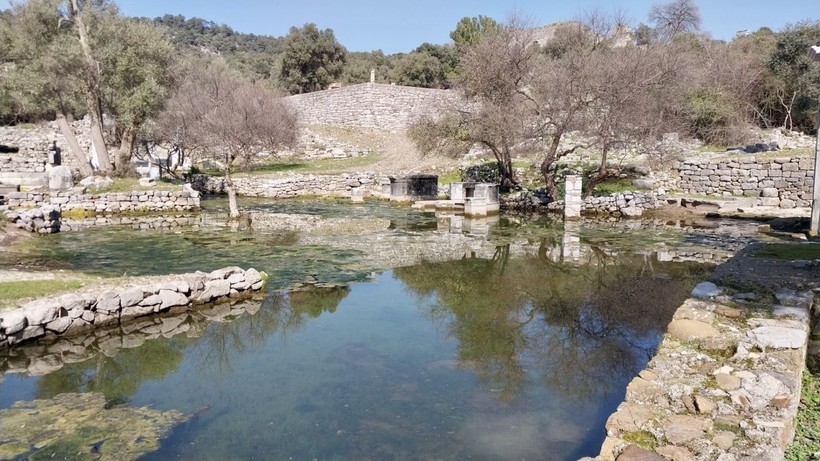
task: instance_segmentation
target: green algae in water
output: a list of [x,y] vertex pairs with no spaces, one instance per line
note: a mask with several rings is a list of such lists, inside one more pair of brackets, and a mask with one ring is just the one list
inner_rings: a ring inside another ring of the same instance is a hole
[[33,461],[58,460],[134,460],[159,447],[159,439],[167,435],[174,426],[186,421],[187,417],[174,410],[163,412],[146,408],[115,407],[107,409],[105,396],[100,393],[68,393],[57,395],[51,399],[18,402],[11,408],[0,411],[0,459],[29,459]]

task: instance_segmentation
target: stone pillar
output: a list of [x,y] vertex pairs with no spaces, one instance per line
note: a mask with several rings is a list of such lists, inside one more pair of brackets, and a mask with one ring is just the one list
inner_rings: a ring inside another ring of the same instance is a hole
[[370,72],[370,83],[375,83],[375,69],[371,69]]
[[[815,159],[813,181],[813,195],[809,235],[812,237],[817,237],[820,233],[820,106],[818,109],[818,130],[815,149]],[[817,98],[820,104],[820,97]]]
[[565,178],[564,220],[575,220],[580,219],[583,200],[582,199],[582,176],[570,175]]

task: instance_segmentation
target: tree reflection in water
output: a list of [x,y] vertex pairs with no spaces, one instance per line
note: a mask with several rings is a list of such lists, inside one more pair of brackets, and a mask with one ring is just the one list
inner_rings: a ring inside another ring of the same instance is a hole
[[[231,359],[249,348],[262,344],[275,333],[283,338],[305,325],[308,319],[317,317],[323,312],[334,312],[340,302],[350,292],[348,287],[311,288],[290,293],[273,292],[261,302],[253,301],[237,304],[245,308],[230,310],[236,315],[227,315],[214,322],[200,312],[181,314],[187,318],[177,330],[189,334],[168,334],[171,338],[157,337],[156,333],[130,332],[128,336],[139,340],[140,346],[103,353],[92,345],[88,349],[88,360],[66,364],[61,368],[44,376],[37,381],[37,398],[50,398],[60,393],[75,392],[103,392],[110,405],[128,401],[145,381],[162,379],[176,371],[188,348],[200,348],[202,358],[197,367],[201,370],[212,369],[221,372],[231,369]],[[32,344],[25,353],[35,355],[40,348]],[[125,335],[118,328],[110,336]]]
[[492,259],[473,258],[394,269],[394,273],[422,303],[427,299],[426,315],[446,326],[446,331],[458,342],[457,353],[460,366],[475,368],[478,379],[497,392],[503,402],[512,402],[527,386],[527,372],[534,373],[548,389],[569,397],[581,398],[608,393],[612,383],[627,380],[643,368],[654,352],[659,338],[674,312],[705,270],[694,265],[662,263],[641,255],[609,256],[598,248],[591,248],[586,258],[574,262],[552,261],[547,255],[551,242],[544,241],[538,257],[511,257],[509,245],[499,246]]

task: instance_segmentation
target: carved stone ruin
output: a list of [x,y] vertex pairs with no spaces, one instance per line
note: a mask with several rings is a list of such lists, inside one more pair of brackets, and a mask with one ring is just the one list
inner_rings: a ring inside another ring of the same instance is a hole
[[573,220],[580,219],[583,201],[582,196],[582,176],[568,175],[565,180],[564,220]]
[[390,177],[390,199],[398,201],[410,201],[435,200],[438,195],[438,175],[427,175],[421,174],[402,177]]

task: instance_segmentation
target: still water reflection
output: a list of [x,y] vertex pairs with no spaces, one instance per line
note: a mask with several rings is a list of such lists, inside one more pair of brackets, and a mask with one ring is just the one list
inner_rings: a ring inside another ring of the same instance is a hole
[[0,387],[0,406],[6,408],[14,401],[50,397],[63,392],[103,392],[111,404],[148,405],[158,409],[175,409],[194,415],[190,421],[178,427],[159,449],[143,459],[373,459],[525,459],[530,460],[573,459],[596,454],[604,435],[603,423],[621,400],[627,383],[649,360],[672,313],[705,270],[692,264],[662,262],[653,257],[624,255],[614,258],[593,250],[585,260],[556,263],[547,249],[532,256],[511,256],[510,245],[499,245],[492,256],[423,263],[382,273],[372,282],[288,292],[271,291],[264,299],[239,306],[216,306],[201,313],[156,320],[63,343],[19,349],[0,357],[4,371],[42,362],[54,365],[40,377],[7,373]]

